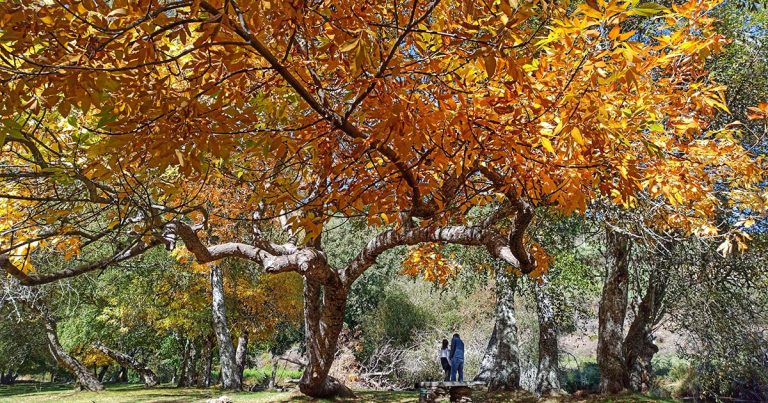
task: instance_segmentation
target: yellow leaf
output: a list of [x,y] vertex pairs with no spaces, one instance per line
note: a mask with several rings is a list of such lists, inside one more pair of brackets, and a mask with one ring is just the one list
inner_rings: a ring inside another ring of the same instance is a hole
[[658,4],[648,2],[648,3],[639,4],[637,7],[631,10],[630,14],[638,15],[642,16],[646,16],[646,17],[655,15],[667,10],[666,8]]
[[555,153],[553,146],[551,142],[548,138],[542,137],[541,139],[541,143],[544,148],[551,153]]
[[341,45],[339,49],[339,51],[343,52],[347,52],[352,50],[356,48],[359,44],[359,38],[355,38],[348,41]]
[[575,127],[571,130],[570,134],[579,145],[585,145],[585,141],[581,134],[579,127]]

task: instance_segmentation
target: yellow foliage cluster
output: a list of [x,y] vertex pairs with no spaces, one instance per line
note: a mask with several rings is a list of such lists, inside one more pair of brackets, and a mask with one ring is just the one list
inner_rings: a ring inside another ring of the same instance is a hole
[[419,246],[411,248],[402,265],[401,274],[413,277],[417,277],[422,276],[424,280],[435,283],[440,285],[444,285],[457,274],[459,269],[458,265],[445,257],[440,246],[433,244],[424,244]]

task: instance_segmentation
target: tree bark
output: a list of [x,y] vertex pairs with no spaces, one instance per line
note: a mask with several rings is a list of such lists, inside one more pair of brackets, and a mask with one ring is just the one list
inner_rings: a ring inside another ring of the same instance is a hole
[[623,329],[627,306],[628,293],[629,259],[631,248],[630,240],[624,235],[609,230],[606,234],[607,240],[608,261],[607,274],[604,284],[598,312],[598,333],[597,362],[601,373],[600,389],[602,393],[614,394],[624,391],[628,385],[628,377],[623,342],[624,338]]
[[214,328],[219,342],[220,362],[222,385],[224,389],[240,390],[241,383],[237,368],[236,360],[236,356],[226,318],[226,310],[224,298],[223,275],[221,266],[214,264],[211,268],[212,310],[213,314]]
[[668,273],[666,267],[660,266],[650,272],[646,291],[638,306],[636,314],[630,326],[624,343],[629,386],[633,391],[646,392],[652,387],[653,375],[651,363],[653,357],[659,350],[654,342],[653,327],[658,321],[661,306],[668,283]]
[[518,342],[514,298],[517,281],[515,276],[499,268],[496,275],[496,292],[497,296],[496,319],[497,343],[494,370],[489,382],[489,390],[519,390],[520,374]]
[[534,284],[534,294],[536,299],[539,330],[538,355],[538,367],[536,380],[535,393],[539,395],[557,394],[561,392],[558,374],[559,370],[559,358],[558,331],[555,319],[554,304],[548,291],[547,287],[550,279],[547,275],[543,275],[540,283]]
[[494,370],[495,360],[497,353],[497,325],[495,322],[491,335],[491,336],[480,364],[480,367],[478,373],[474,379],[474,381],[485,382],[489,382]]
[[515,276],[505,272],[504,268],[496,267],[496,295],[497,301],[494,328],[487,348],[482,360],[479,372],[475,379],[479,381],[488,382],[490,390],[515,390],[519,388],[520,376],[518,343],[514,301],[514,294],[517,281]]
[[213,335],[209,335],[211,336],[206,337],[202,355],[204,365],[202,377],[202,381],[201,386],[206,387],[206,388],[211,386],[211,380],[213,357]]
[[193,339],[188,339],[188,359],[186,363],[185,374],[185,386],[194,386],[195,384],[196,373],[198,354],[197,347]]
[[75,378],[77,383],[81,389],[91,391],[99,391],[103,390],[103,385],[85,366],[69,354],[61,345],[58,338],[56,322],[44,313],[44,322],[49,349],[52,355],[58,364],[72,374]]
[[95,348],[106,355],[117,361],[119,365],[135,370],[142,378],[146,387],[151,387],[155,386],[159,383],[154,372],[143,363],[131,356],[109,348],[101,343],[95,343]]
[[109,369],[109,365],[103,365],[100,369],[97,376],[98,381],[103,383],[104,377],[105,376],[108,369]]
[[343,326],[344,311],[348,292],[338,278],[327,279],[331,283],[324,286],[310,278],[304,277],[304,300],[305,340],[308,359],[308,363],[299,383],[299,387],[302,393],[314,398],[345,397],[350,397],[354,396],[351,390],[338,380],[328,375],[334,360],[337,346],[338,338]]
[[237,368],[237,375],[239,379],[241,385],[243,382],[244,370],[246,366],[247,362],[248,336],[248,332],[243,332],[238,338],[238,342],[236,350],[236,355],[235,360]]
[[182,353],[183,355],[180,367],[180,372],[177,385],[179,387],[189,387],[194,385],[196,354],[197,356],[196,348],[193,340],[189,339],[186,339]]

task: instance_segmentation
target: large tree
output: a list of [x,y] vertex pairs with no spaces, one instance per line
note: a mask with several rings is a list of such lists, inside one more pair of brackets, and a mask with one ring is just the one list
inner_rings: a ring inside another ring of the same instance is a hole
[[[349,391],[329,375],[351,285],[386,251],[401,245],[447,243],[483,247],[522,274],[541,275],[546,269],[545,252],[525,237],[535,206],[548,205],[567,213],[584,212],[589,201],[598,199],[633,208],[640,193],[654,202],[665,224],[704,235],[716,229],[710,224],[724,202],[762,214],[766,201],[755,185],[764,179],[764,163],[734,142],[732,130],[707,131],[713,113],[724,106],[723,89],[707,77],[705,59],[725,45],[708,13],[714,2],[693,1],[667,9],[634,1],[591,1],[578,5],[540,0],[491,2],[445,1],[240,2],[231,0],[9,2],[0,3],[0,116],[2,120],[0,266],[26,285],[41,284],[116,265],[162,244],[171,250],[181,242],[200,264],[235,256],[258,263],[268,273],[297,272],[304,278],[304,310],[308,365],[299,387],[310,396],[329,396]],[[382,229],[352,259],[336,267],[327,263],[322,236],[331,217],[364,217]],[[29,262],[30,252],[46,243],[83,263],[55,272],[35,272]],[[110,254],[86,254],[89,244],[108,239],[115,249]],[[639,31],[627,31],[629,19],[655,17],[656,23]],[[492,206],[486,216],[468,216],[475,206]]]

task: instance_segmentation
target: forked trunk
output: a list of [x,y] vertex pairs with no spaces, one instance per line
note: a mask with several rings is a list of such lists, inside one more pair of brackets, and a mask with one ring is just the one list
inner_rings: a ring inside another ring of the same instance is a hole
[[300,380],[299,387],[302,393],[314,398],[351,397],[355,395],[342,382],[328,375],[334,360],[337,346],[338,338],[343,326],[343,318],[347,295],[347,290],[341,284],[323,287],[320,283],[306,277],[304,277],[304,303],[305,335],[308,363]]
[[629,373],[629,387],[635,391],[646,392],[651,388],[653,380],[653,373],[651,363],[653,357],[659,350],[654,342],[653,327],[657,322],[660,315],[660,310],[668,282],[668,274],[665,267],[657,267],[651,271],[646,291],[638,307],[637,312],[627,334],[625,341],[626,366]]
[[549,281],[549,277],[545,274],[541,279],[541,284],[534,284],[534,291],[537,307],[539,330],[538,357],[538,367],[536,381],[535,391],[537,395],[559,394],[561,390],[558,376],[559,364],[558,332],[555,320],[554,304],[548,292],[547,285]]
[[211,265],[212,310],[214,325],[219,344],[221,375],[222,385],[224,389],[241,389],[241,381],[238,372],[236,361],[236,356],[226,318],[226,311],[224,297],[223,274],[221,267],[218,265]]
[[146,387],[151,387],[155,386],[159,383],[157,377],[154,372],[143,363],[131,356],[115,350],[113,350],[100,343],[96,343],[95,348],[106,355],[118,362],[121,366],[130,368],[136,371],[141,376]]
[[608,267],[599,307],[598,320],[598,334],[597,361],[601,374],[600,389],[602,393],[614,394],[624,391],[628,385],[628,375],[626,366],[623,342],[624,340],[623,329],[627,306],[628,293],[629,259],[631,244],[627,236],[608,230],[607,235]]
[[69,372],[74,376],[79,387],[84,390],[93,391],[98,391],[103,390],[103,386],[89,369],[69,354],[61,345],[58,338],[56,326],[56,322],[51,318],[46,315],[44,318],[48,346],[52,355],[58,364]]

